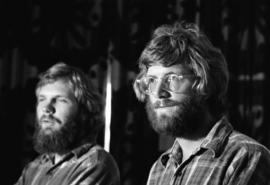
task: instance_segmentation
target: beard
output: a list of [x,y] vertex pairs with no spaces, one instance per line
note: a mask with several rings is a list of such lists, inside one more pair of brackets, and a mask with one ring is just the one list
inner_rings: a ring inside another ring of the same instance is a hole
[[[191,139],[195,139],[201,136],[203,128],[203,122],[205,115],[205,102],[196,98],[195,96],[187,96],[181,102],[177,102],[167,99],[162,100],[162,101],[158,101],[153,104],[148,99],[146,105],[147,115],[153,129],[157,132],[161,134],[166,134],[175,137],[182,137]],[[176,106],[175,111],[170,114],[165,114],[157,115],[155,109],[160,107],[161,103],[162,102],[163,106]]]
[[[37,152],[41,154],[48,153],[53,153],[64,154],[73,149],[76,145],[76,140],[78,133],[78,128],[76,124],[77,123],[76,119],[69,120],[65,123],[60,123],[62,122],[58,119],[52,116],[43,116],[39,119],[40,120],[36,119],[36,129],[33,137],[34,143],[34,147]],[[42,129],[39,123],[43,119],[47,119],[51,121],[52,122],[58,122],[54,124],[63,124],[63,125],[60,129],[56,130],[49,128]],[[46,129],[51,129],[51,131],[46,133]]]

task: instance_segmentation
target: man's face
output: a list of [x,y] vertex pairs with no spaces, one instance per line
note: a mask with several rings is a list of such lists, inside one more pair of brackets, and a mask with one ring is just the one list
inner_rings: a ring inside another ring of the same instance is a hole
[[184,137],[187,135],[195,133],[199,127],[197,121],[198,117],[200,117],[203,113],[202,107],[203,105],[200,97],[194,94],[192,90],[192,85],[194,84],[195,76],[192,75],[191,71],[182,65],[179,64],[168,67],[164,67],[160,65],[150,66],[146,75],[161,79],[171,74],[179,75],[183,75],[184,77],[179,85],[177,93],[167,89],[164,81],[160,80],[153,92],[148,95],[146,107],[149,119],[153,127],[157,132],[170,135],[177,137]]
[[72,89],[69,84],[62,80],[59,80],[40,87],[37,92],[37,105],[36,110],[37,128],[35,134],[35,146],[37,150],[41,153],[60,152],[58,153],[64,152],[69,148],[74,139],[76,128],[75,121],[77,117],[78,111],[78,105]]

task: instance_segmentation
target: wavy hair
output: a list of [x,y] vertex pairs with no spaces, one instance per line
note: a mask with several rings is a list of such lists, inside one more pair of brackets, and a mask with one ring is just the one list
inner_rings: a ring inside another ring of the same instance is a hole
[[145,101],[146,96],[140,88],[139,84],[135,82],[145,76],[149,67],[155,65],[160,65],[167,67],[177,64],[182,64],[188,67],[194,74],[198,80],[194,82],[193,89],[196,94],[203,96],[208,103],[211,112],[215,115],[223,113],[226,109],[226,95],[229,78],[229,74],[225,58],[221,51],[212,44],[204,33],[199,30],[198,26],[192,23],[185,23],[175,23],[172,25],[163,25],[155,29],[150,40],[142,52],[138,61],[140,72],[137,76],[133,86],[137,97],[141,101]]
[[78,114],[80,122],[82,122],[82,125],[77,125],[82,127],[80,135],[86,139],[95,140],[99,130],[103,126],[103,122],[101,114],[102,112],[102,104],[100,95],[96,92],[89,78],[80,69],[73,67],[62,62],[56,64],[51,67],[46,71],[40,74],[39,78],[39,82],[37,83],[36,90],[36,96],[40,88],[47,84],[52,83],[59,80],[62,80],[70,85],[71,88],[73,89],[74,95],[79,106],[79,114]]

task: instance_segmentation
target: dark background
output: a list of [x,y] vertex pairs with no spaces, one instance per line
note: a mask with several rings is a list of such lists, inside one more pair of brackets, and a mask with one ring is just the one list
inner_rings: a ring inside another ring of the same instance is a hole
[[[105,98],[105,81],[108,67],[112,67],[112,82],[113,88],[112,105],[111,146],[110,151],[120,167],[122,185],[138,185],[145,184],[150,167],[153,162],[164,149],[164,141],[150,127],[145,116],[144,105],[137,101],[132,90],[132,83],[137,72],[137,59],[154,28],[161,24],[184,20],[198,23],[201,28],[209,37],[213,43],[223,51],[228,62],[231,77],[228,95],[230,106],[230,119],[233,126],[238,130],[250,136],[270,148],[269,123],[269,67],[269,43],[270,31],[269,0],[263,0],[121,0],[0,0],[0,114],[1,132],[2,174],[1,183],[12,184],[17,180],[24,165],[38,155],[33,151],[31,141],[35,107],[35,98],[34,91],[37,75],[56,62],[62,61],[83,69],[91,77]],[[98,141],[103,144],[102,132]]]

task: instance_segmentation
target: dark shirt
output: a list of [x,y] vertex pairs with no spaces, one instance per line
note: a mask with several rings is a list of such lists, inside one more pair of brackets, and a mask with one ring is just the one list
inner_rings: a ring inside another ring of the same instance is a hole
[[108,153],[101,147],[97,145],[86,144],[78,148],[65,155],[63,159],[55,164],[53,164],[54,155],[40,155],[37,159],[30,163],[24,168],[23,172],[16,185],[82,185],[120,185],[120,178],[119,171],[117,165],[112,156]]
[[270,152],[263,146],[251,138],[238,132],[234,131],[232,127],[226,118],[222,118],[211,130],[203,141],[199,148],[186,160],[182,162],[182,150],[180,145],[176,139],[173,146],[158,159],[153,165],[149,175],[147,185],[226,185],[270,185]]

